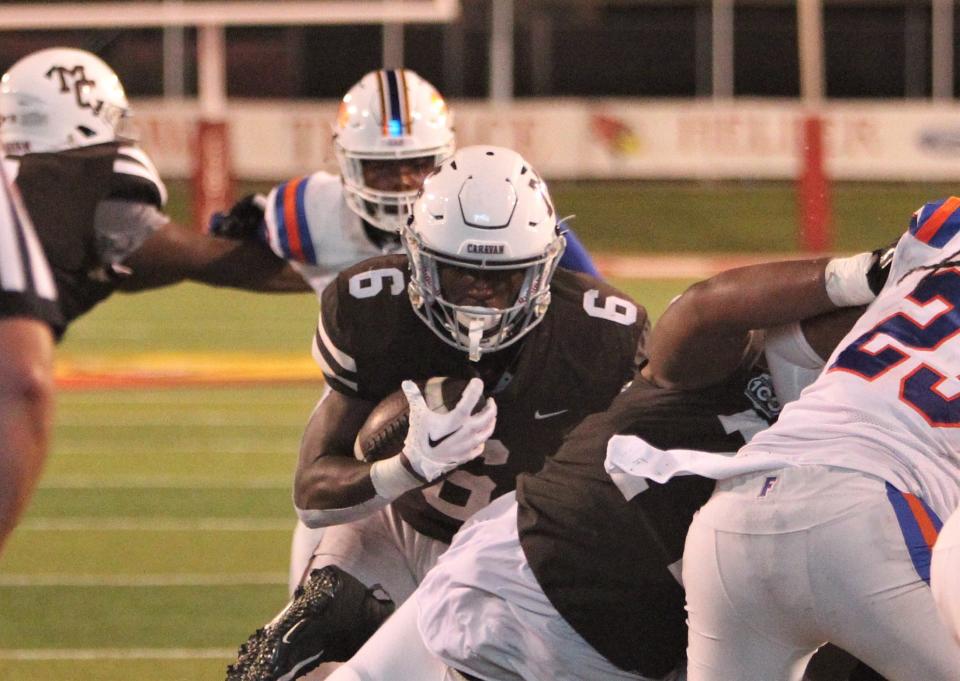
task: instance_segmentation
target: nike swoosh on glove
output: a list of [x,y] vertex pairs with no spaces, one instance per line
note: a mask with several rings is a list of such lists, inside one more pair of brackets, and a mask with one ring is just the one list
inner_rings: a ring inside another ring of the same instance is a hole
[[409,427],[402,452],[415,473],[429,482],[482,454],[487,439],[493,434],[496,423],[497,408],[493,398],[487,398],[485,406],[477,413],[471,413],[482,396],[483,382],[475,377],[466,386],[457,405],[447,413],[434,412],[427,406],[418,386],[413,381],[404,381],[401,386],[409,404]]

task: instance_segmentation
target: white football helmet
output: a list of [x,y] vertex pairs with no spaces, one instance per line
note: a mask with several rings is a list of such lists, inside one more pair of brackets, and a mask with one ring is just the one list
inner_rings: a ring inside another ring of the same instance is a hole
[[[471,146],[460,150],[426,178],[409,223],[400,233],[412,267],[408,292],[417,315],[445,342],[467,352],[471,361],[515,343],[542,320],[550,301],[550,282],[566,245],[547,188],[535,170],[515,151],[495,146]],[[523,272],[514,299],[503,308],[462,305],[448,299],[449,292],[443,290],[441,269],[454,267],[469,276],[471,270],[499,270],[502,274]]]
[[130,138],[128,127],[129,105],[122,85],[116,74],[104,61],[89,52],[71,48],[50,48],[33,53],[19,60],[0,79],[0,141],[6,155],[59,151]]
[[[384,69],[368,73],[345,95],[341,103],[334,133],[334,147],[341,172],[346,200],[351,209],[375,227],[395,233],[405,224],[423,176],[453,152],[454,140],[451,117],[444,100],[434,87],[411,70],[403,69],[394,70]],[[379,182],[371,175],[387,173],[386,184]]]

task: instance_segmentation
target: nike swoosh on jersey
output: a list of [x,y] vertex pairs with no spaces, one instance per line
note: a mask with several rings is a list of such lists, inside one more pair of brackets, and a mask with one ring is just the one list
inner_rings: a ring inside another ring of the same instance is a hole
[[541,413],[539,410],[535,411],[534,418],[536,420],[541,420],[546,419],[560,415],[568,412],[570,409],[563,409],[558,411],[545,413]]
[[442,436],[435,440],[428,434],[428,445],[432,448],[437,446],[454,434],[458,432],[460,428],[454,430]]

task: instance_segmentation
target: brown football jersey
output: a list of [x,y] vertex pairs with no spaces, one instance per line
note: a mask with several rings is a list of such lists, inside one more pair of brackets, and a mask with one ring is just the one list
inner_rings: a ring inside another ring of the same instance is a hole
[[115,282],[104,275],[103,265],[97,254],[94,220],[97,204],[108,199],[147,204],[161,209],[166,200],[166,190],[147,155],[133,145],[114,142],[58,152],[29,154],[20,158],[16,182],[56,280],[63,315],[67,324],[115,291]]
[[[343,271],[322,293],[320,317],[313,352],[332,389],[376,403],[398,389],[403,379],[419,380],[435,376],[482,377],[498,405],[497,427],[482,456],[452,472],[438,483],[408,493],[393,502],[405,521],[421,533],[448,542],[465,519],[497,497],[514,489],[517,474],[540,470],[545,458],[557,450],[564,436],[587,415],[606,408],[635,370],[638,349],[648,326],[646,311],[614,288],[589,276],[558,269],[551,286],[552,300],[543,320],[515,345],[487,355],[475,363],[468,360],[466,353],[443,342],[416,316],[407,293],[408,268],[405,254],[372,258]],[[497,363],[497,372],[484,372],[486,363]]]
[[618,667],[659,679],[676,667],[686,647],[684,596],[678,578],[685,537],[694,513],[711,495],[715,481],[695,476],[680,476],[663,485],[651,482],[648,488],[628,501],[604,470],[607,441],[615,434],[636,434],[658,448],[685,448],[735,453],[753,434],[768,426],[780,411],[767,374],[741,371],[720,385],[691,393],[657,387],[638,376],[605,413],[592,415],[570,434],[561,448],[536,475],[520,477],[517,484],[519,535],[524,554],[549,601],[583,638]]

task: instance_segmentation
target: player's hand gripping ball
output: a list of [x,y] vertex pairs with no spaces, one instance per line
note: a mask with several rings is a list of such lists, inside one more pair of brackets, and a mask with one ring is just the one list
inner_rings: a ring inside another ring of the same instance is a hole
[[406,456],[412,469],[426,480],[431,481],[482,453],[485,442],[493,432],[496,420],[496,404],[492,398],[484,398],[480,379],[465,380],[456,378],[436,377],[420,382],[405,381],[402,389],[386,397],[372,411],[358,433],[354,447],[356,458],[368,462],[379,461],[401,453]]

